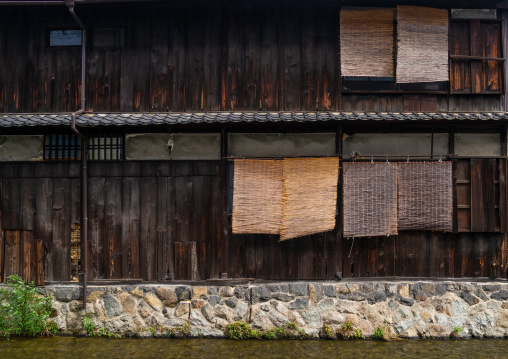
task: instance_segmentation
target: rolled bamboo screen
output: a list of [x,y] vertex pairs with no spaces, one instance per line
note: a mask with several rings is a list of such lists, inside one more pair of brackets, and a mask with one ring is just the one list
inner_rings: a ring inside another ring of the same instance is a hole
[[282,241],[293,238],[333,230],[335,227],[339,158],[293,158],[283,160],[283,196],[281,233],[280,240]]
[[340,36],[341,58],[341,76],[393,77],[394,73],[393,18],[394,14],[393,9],[380,9],[358,10],[341,10],[340,15]]
[[448,44],[448,11],[446,10],[412,6],[397,6],[397,40],[398,44],[397,55],[396,82],[402,83],[449,81]]
[[397,235],[397,163],[348,162],[343,164],[343,205],[343,231],[345,237],[360,237]]
[[233,198],[232,231],[239,234],[255,233],[280,234],[282,199],[282,161],[278,160],[263,160],[239,159],[234,161],[234,183]]
[[452,231],[452,210],[453,204],[452,165],[450,161],[445,162],[425,162],[399,163],[399,175],[398,180],[399,186],[398,205],[399,207],[398,230],[429,230]]

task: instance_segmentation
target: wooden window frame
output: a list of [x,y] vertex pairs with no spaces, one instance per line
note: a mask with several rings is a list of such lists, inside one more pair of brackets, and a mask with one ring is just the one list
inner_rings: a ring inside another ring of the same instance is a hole
[[[125,159],[125,134],[116,132],[99,132],[88,138],[88,161],[120,161]],[[81,142],[78,136],[74,134],[62,133],[45,134],[44,143],[44,161],[76,161],[81,160]]]
[[[503,19],[475,19],[454,18],[450,19],[449,62],[449,82],[450,86],[449,90],[450,94],[471,94],[475,95],[480,94],[489,94],[500,95],[504,94],[505,80],[505,73],[504,64],[505,60],[504,53],[504,26]],[[489,57],[485,56],[471,55],[473,44],[472,27],[476,26],[480,27],[482,23],[498,23],[500,26],[500,53],[503,57]],[[479,63],[480,67],[480,77],[485,70],[486,64],[482,63],[484,61],[494,61],[498,63],[500,74],[500,79],[499,90],[490,91],[480,89],[475,91],[473,77],[476,71],[475,69]],[[470,35],[469,36],[469,49],[470,55],[452,54],[452,46],[453,42],[451,38],[453,24],[458,24],[461,23],[467,23],[469,26]],[[453,75],[453,65],[458,62],[462,62],[462,61],[470,63],[470,81],[471,81],[469,90],[460,90],[452,88],[454,80]]]

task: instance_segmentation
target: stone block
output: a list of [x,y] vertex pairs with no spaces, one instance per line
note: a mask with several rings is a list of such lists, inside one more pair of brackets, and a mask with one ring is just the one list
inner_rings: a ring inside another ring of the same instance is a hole
[[369,304],[373,304],[386,301],[387,297],[385,293],[383,292],[374,292],[368,295],[367,299],[369,303]]
[[462,292],[460,296],[466,303],[470,305],[474,305],[479,303],[479,299],[473,295],[467,292]]
[[144,297],[144,301],[149,305],[155,310],[159,312],[161,312],[163,308],[163,304],[162,303],[157,297],[155,294],[148,292],[150,293],[146,293]]
[[294,299],[294,296],[290,295],[286,293],[272,293],[271,298],[276,299],[283,302],[288,302]]
[[305,297],[303,298],[298,298],[294,301],[289,303],[289,309],[294,310],[304,309],[308,307],[310,301],[309,298]]
[[[496,300],[504,301],[508,300],[508,290],[501,290],[501,291],[491,294],[490,298]],[[484,288],[485,290],[485,285]]]
[[192,299],[201,299],[202,297],[205,298],[207,297],[207,287],[201,286],[197,286],[192,288]]
[[225,306],[218,306],[214,308],[215,315],[216,317],[224,319],[228,321],[228,322],[232,322],[234,317],[234,315],[233,311],[229,308]]
[[308,296],[308,284],[306,283],[292,283],[290,284],[289,285],[289,291],[290,293],[295,295],[296,296]]
[[315,309],[308,309],[310,310],[305,310],[300,313],[303,319],[309,327],[315,328],[319,328],[322,326],[321,317],[320,313]]
[[175,293],[179,301],[191,300],[190,299],[191,294],[189,288],[184,286],[180,286],[180,287],[175,288]]
[[230,286],[222,286],[219,291],[219,295],[223,297],[233,297],[235,294],[235,288]]
[[257,303],[264,302],[268,301],[271,297],[271,293],[269,291],[266,286],[259,286],[255,287],[251,287],[251,297],[252,303]]
[[236,307],[234,313],[234,319],[235,321],[240,320],[245,320],[247,319],[248,307],[247,303],[243,302],[239,302]]
[[332,297],[334,298],[336,297],[336,293],[335,288],[333,285],[323,285],[323,289],[324,295],[328,297]]
[[113,317],[118,315],[122,313],[123,309],[119,302],[112,296],[110,295],[106,295],[103,300],[104,302],[104,306],[107,318],[108,317]]
[[192,304],[188,301],[182,301],[177,304],[175,311],[175,316],[177,317],[181,317],[189,313],[190,311],[190,304]]

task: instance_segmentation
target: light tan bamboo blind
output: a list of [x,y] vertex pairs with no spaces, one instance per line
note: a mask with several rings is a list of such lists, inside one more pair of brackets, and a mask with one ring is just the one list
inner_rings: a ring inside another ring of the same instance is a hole
[[345,237],[360,237],[397,235],[397,163],[348,162],[343,164],[343,205],[343,231]]
[[452,210],[453,204],[452,165],[450,161],[445,162],[425,162],[399,163],[399,184],[398,207],[399,205],[398,226],[398,230],[429,230],[452,231]]
[[401,83],[432,82],[449,80],[448,46],[448,11],[446,10],[412,6],[397,6],[397,41],[398,45],[397,52],[396,82]]
[[341,10],[340,15],[340,35],[341,57],[341,76],[394,77],[394,72],[393,19],[394,13],[393,9],[369,9],[367,10],[356,9],[352,10]]
[[265,160],[239,159],[234,161],[234,178],[233,201],[232,226],[233,233],[243,234],[250,233],[280,234],[282,199],[282,161],[278,160]]
[[283,203],[282,208],[281,241],[301,236],[333,230],[335,226],[337,191],[339,164],[339,158],[295,158],[283,160]]

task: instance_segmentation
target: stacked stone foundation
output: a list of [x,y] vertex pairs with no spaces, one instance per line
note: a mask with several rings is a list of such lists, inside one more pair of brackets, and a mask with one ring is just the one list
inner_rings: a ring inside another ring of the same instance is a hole
[[364,337],[368,338],[373,336],[377,328],[389,326],[399,338],[446,338],[459,329],[463,337],[477,337],[503,338],[508,336],[508,284],[501,282],[405,281],[348,281],[344,282],[281,282],[265,284],[253,283],[233,286],[152,284],[99,286],[89,285],[87,293],[87,310],[82,309],[82,289],[80,285],[52,285],[39,288],[40,293],[54,298],[55,311],[51,318],[62,335],[84,335],[83,317],[88,316],[94,323],[96,327],[124,336],[155,337],[168,335],[166,329],[187,327],[189,336],[223,338],[225,329],[228,324],[241,320],[246,321],[253,329],[266,330],[282,326],[288,322],[294,322],[307,333],[308,338],[324,337],[323,328],[325,324],[334,331],[349,321],[354,328],[360,329]]

